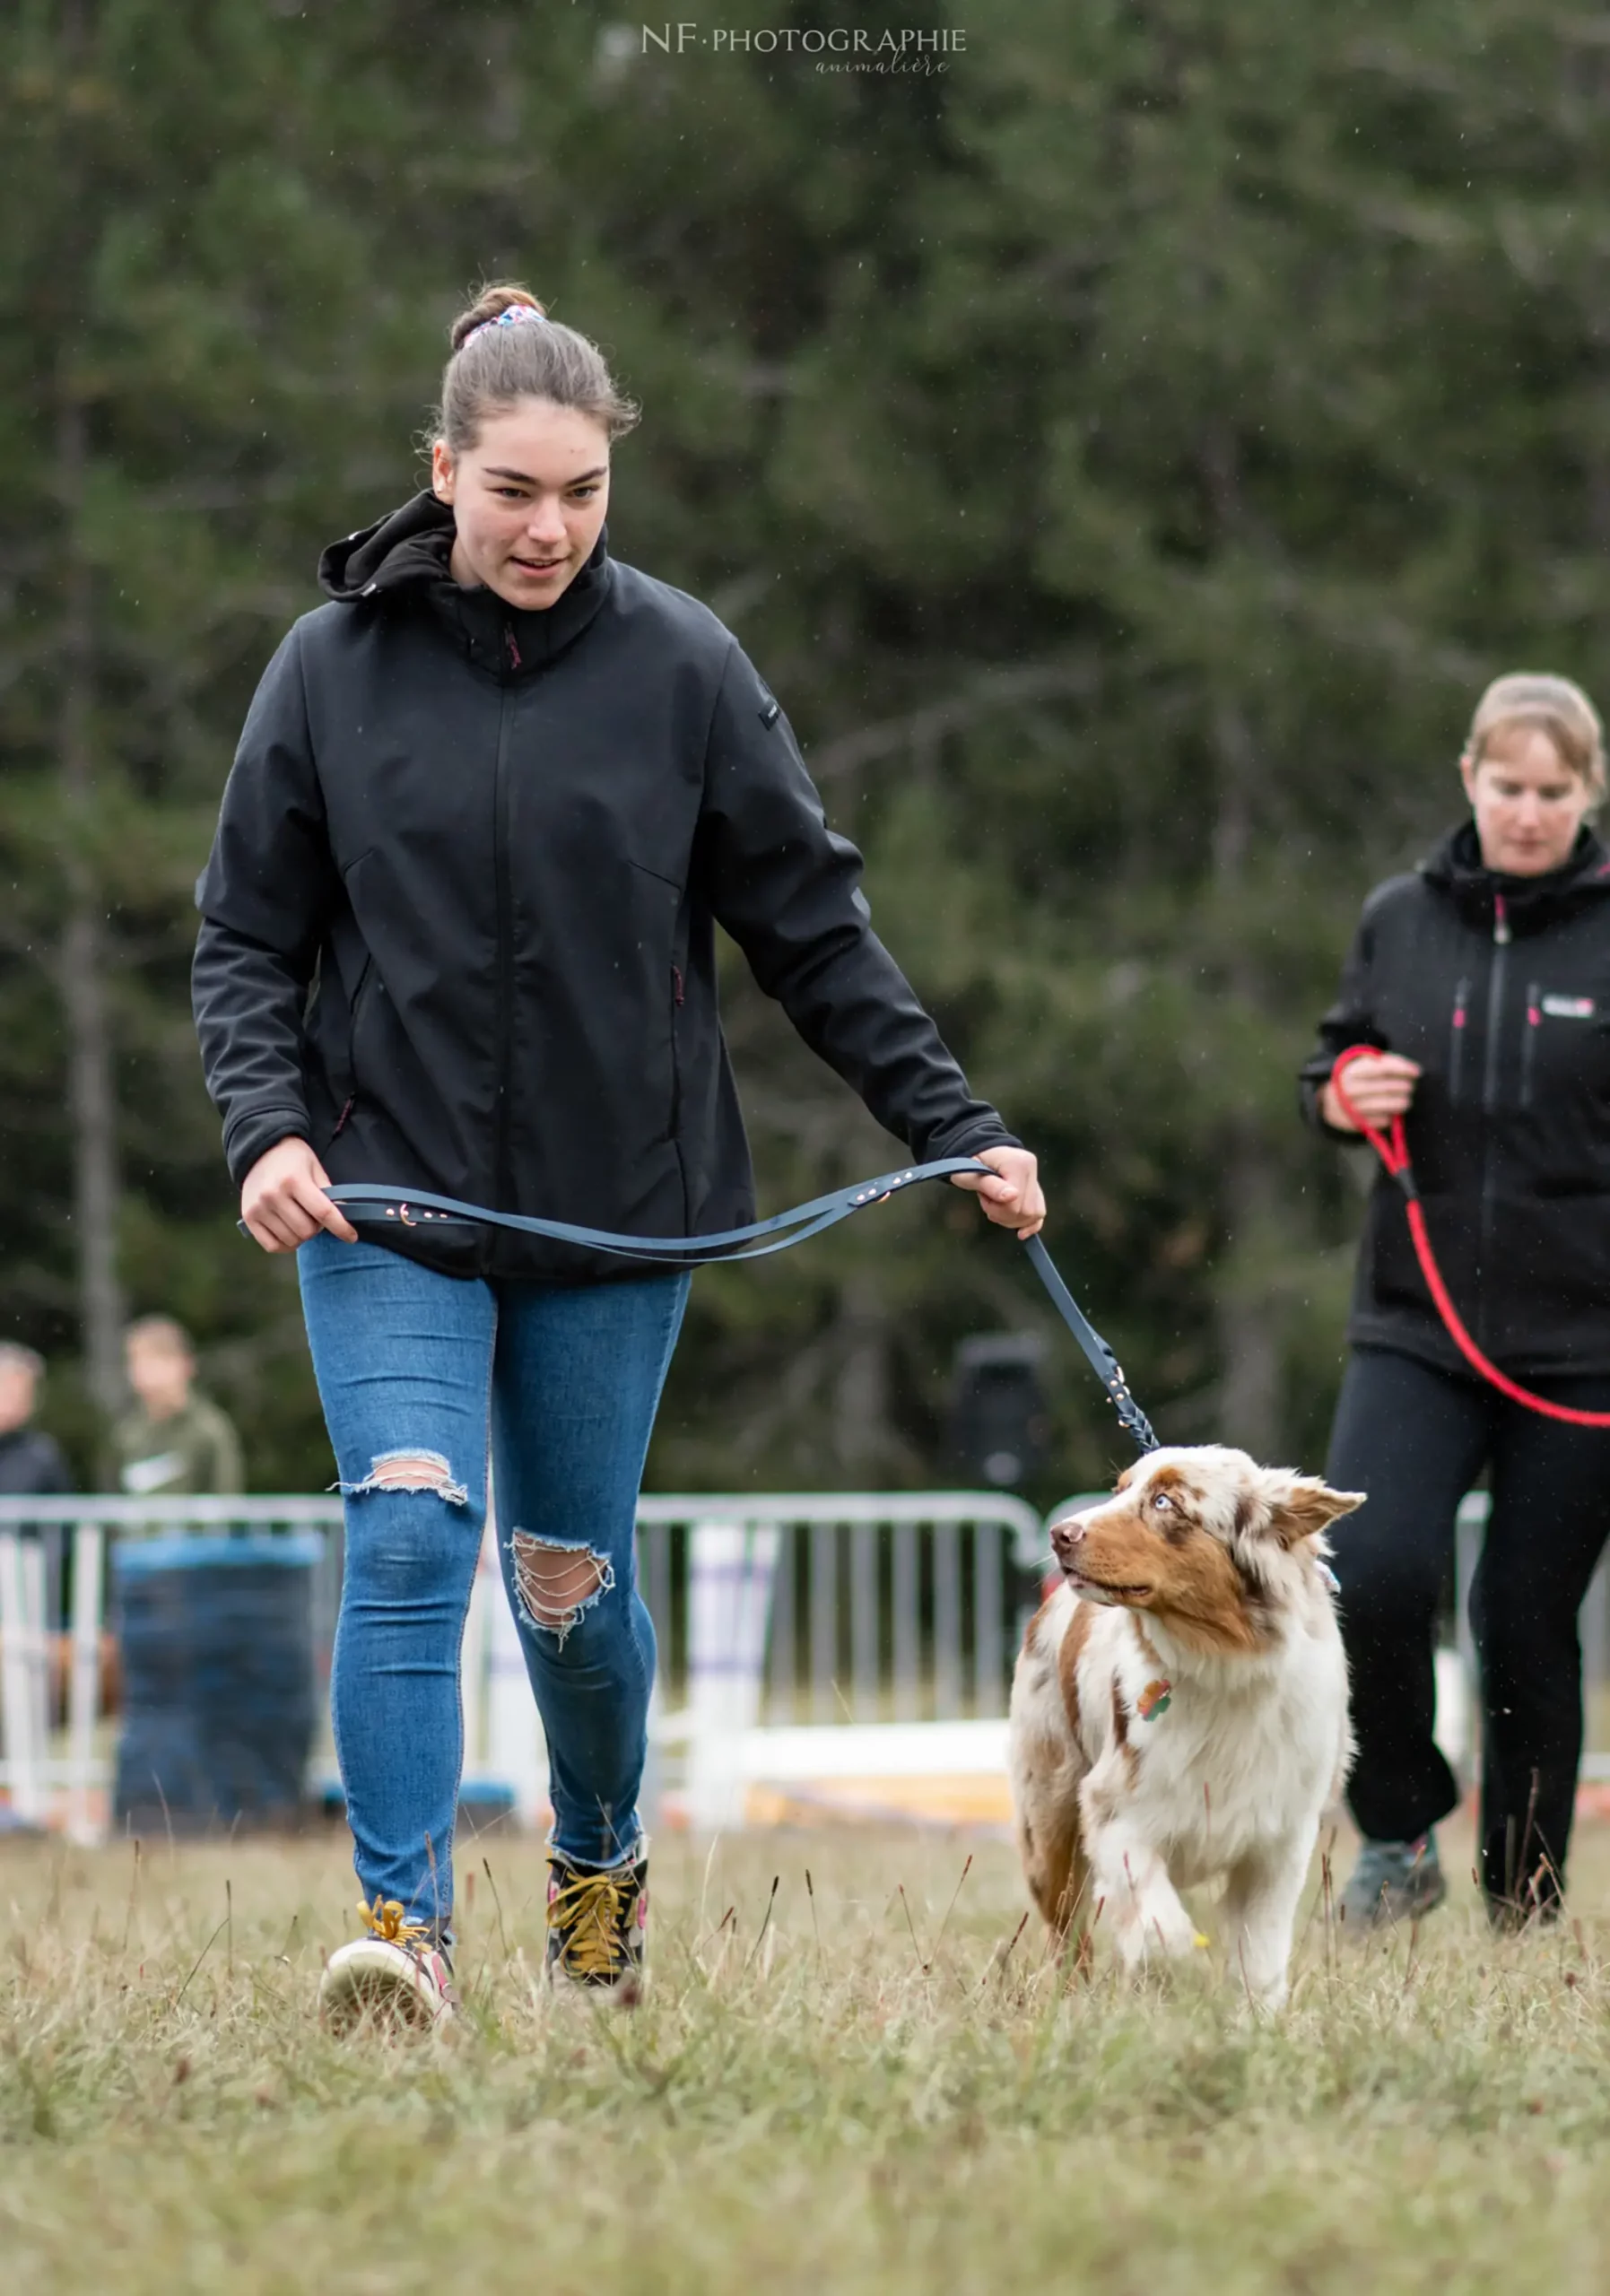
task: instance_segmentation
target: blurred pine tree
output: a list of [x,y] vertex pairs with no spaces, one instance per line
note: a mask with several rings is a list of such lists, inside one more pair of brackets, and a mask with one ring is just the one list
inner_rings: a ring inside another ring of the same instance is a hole
[[[213,1383],[243,1419],[258,1488],[328,1480],[288,1270],[241,1245],[188,1031],[189,891],[248,694],[281,629],[309,604],[318,545],[405,495],[448,318],[477,277],[517,274],[607,347],[647,419],[618,452],[611,545],[728,618],[790,711],[838,821],[866,844],[875,915],[975,1078],[1046,1160],[1057,1249],[1163,1431],[1315,1458],[1336,1371],[1353,1208],[1333,1160],[1296,1129],[1291,1079],[1364,891],[1454,813],[1453,756],[1474,691],[1495,670],[1529,662],[1597,682],[1610,500],[1603,230],[1609,61],[1591,23],[1547,0],[1289,11],[1265,0],[1155,0],[1124,8],[999,0],[966,28],[967,50],[933,78],[829,75],[801,56],[661,55],[596,12],[361,0],[307,13],[258,0],[25,0],[0,25],[9,188],[0,230],[0,400],[13,455],[0,515],[0,1318],[67,1361],[113,1316],[110,1257],[83,1239],[92,1104],[74,917],[98,938],[116,1113],[99,1169],[117,1175],[116,1279],[132,1306],[172,1308],[197,1328]],[[701,1278],[653,1463],[662,1484],[933,1478],[951,1348],[969,1330],[1044,1320],[1026,1270],[962,1200],[894,1205],[789,1258]],[[768,1205],[885,1162],[889,1145],[733,966],[728,1020]],[[1081,1367],[1057,1352],[1055,1495],[1100,1475],[1122,1448]],[[806,25],[816,13],[742,0],[723,23]],[[51,1408],[87,1462],[91,1416],[64,1381]]]

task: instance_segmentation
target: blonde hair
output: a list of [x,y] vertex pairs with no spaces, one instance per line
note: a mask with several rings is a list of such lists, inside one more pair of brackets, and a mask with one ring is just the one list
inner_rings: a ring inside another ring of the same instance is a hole
[[1479,764],[1493,736],[1512,725],[1527,726],[1543,733],[1553,742],[1563,763],[1584,779],[1596,805],[1606,796],[1606,782],[1602,726],[1598,714],[1582,689],[1571,681],[1553,674],[1520,672],[1501,675],[1487,687],[1476,707],[1466,738],[1466,753],[1473,766]]
[[[617,388],[602,352],[587,337],[549,317],[543,304],[522,284],[501,283],[486,286],[448,331],[452,352],[443,374],[440,400],[431,431],[456,457],[474,448],[484,420],[527,397],[543,398],[595,419],[613,442],[636,425],[640,409]],[[513,307],[522,307],[544,324],[491,325]]]

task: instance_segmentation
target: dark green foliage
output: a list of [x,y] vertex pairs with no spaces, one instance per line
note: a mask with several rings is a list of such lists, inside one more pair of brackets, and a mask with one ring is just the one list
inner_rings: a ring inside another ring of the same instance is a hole
[[[1601,249],[1610,50],[1581,13],[1518,0],[1290,10],[1264,0],[996,1],[942,76],[829,76],[800,57],[660,56],[588,9],[220,0],[25,1],[0,27],[7,178],[0,239],[0,403],[12,450],[0,515],[0,1325],[41,1343],[69,1374],[78,1342],[61,1003],[51,970],[68,845],[88,861],[110,924],[126,1292],[195,1325],[215,1389],[241,1416],[257,1488],[328,1480],[289,1270],[240,1242],[187,1028],[188,892],[250,685],[286,621],[309,603],[318,546],[405,495],[449,317],[478,277],[518,274],[607,347],[647,419],[618,452],[610,539],[618,554],[709,599],[742,636],[805,740],[836,819],[866,845],[877,918],[970,1071],[1045,1160],[1057,1254],[1165,1434],[1220,1435],[1316,1464],[1338,1359],[1352,1195],[1294,1119],[1292,1078],[1364,891],[1453,814],[1458,736],[1480,684],[1504,667],[1549,666],[1597,683],[1610,523],[1609,313]],[[1046,1317],[1014,1250],[962,1202],[925,1198],[872,1215],[794,1257],[700,1280],[653,1470],[676,1484],[942,1480],[938,1431],[950,1348],[965,1332]],[[730,1025],[768,1208],[889,1161],[889,1145],[733,967]],[[65,813],[55,745],[70,555],[91,565],[95,819]],[[1122,1445],[1072,1350],[1057,1344],[1057,1492],[1101,1475]],[[90,456],[82,497],[64,510],[57,463],[63,393],[84,408]],[[69,1375],[51,1414],[87,1446]],[[722,22],[816,22],[745,5]],[[961,20],[891,7],[891,24]]]

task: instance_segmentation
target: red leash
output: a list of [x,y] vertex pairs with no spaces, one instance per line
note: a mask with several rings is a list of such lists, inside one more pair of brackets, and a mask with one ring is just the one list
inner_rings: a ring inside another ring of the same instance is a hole
[[1585,1427],[1610,1428],[1610,1412],[1596,1413],[1572,1408],[1539,1396],[1514,1382],[1486,1357],[1468,1333],[1450,1297],[1434,1257],[1409,1157],[1403,1117],[1394,1117],[1388,1135],[1362,1119],[1341,1083],[1344,1069],[1361,1057],[1379,1057],[1381,1048],[1357,1044],[1339,1055],[1329,1077],[1342,1109],[1378,1154],[1387,1172],[1396,1179],[1405,1197],[1406,1215],[1418,1262],[1445,1328],[1467,1361],[1482,1378],[1511,1400],[1550,1418]]

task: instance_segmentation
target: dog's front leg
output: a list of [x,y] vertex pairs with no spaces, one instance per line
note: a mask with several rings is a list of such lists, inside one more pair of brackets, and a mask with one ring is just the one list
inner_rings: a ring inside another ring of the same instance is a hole
[[1317,1826],[1303,1829],[1301,1837],[1271,1846],[1244,1858],[1231,1868],[1223,1900],[1224,1936],[1231,1976],[1240,1975],[1255,2006],[1270,2011],[1278,2010],[1287,1998],[1289,1965],[1296,1913],[1318,1831]]
[[1178,1958],[1189,1954],[1201,1942],[1194,1922],[1170,1880],[1163,1859],[1132,1821],[1113,1808],[1098,1769],[1088,1781],[1082,1796],[1093,1895],[1126,1968],[1133,1970],[1157,1957]]

